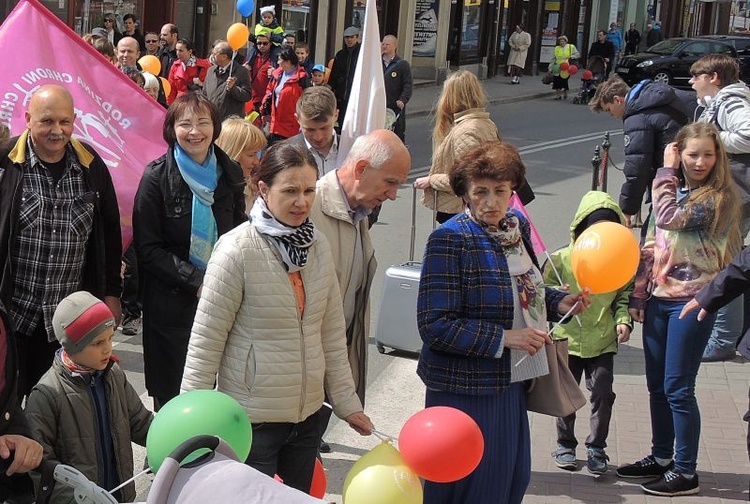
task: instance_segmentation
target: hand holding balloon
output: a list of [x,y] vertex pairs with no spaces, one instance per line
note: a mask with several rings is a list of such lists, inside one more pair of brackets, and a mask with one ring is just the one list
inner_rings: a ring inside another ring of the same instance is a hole
[[349,424],[351,428],[358,432],[362,436],[371,435],[374,429],[374,426],[368,416],[363,412],[358,412],[350,415],[346,417],[345,421]]

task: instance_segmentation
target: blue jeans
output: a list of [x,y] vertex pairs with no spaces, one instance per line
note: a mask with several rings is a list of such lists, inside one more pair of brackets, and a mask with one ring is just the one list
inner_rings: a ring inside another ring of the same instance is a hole
[[647,385],[649,389],[652,431],[652,456],[671,460],[674,452],[675,472],[686,474],[695,473],[700,432],[700,414],[695,396],[695,383],[703,352],[713,327],[715,315],[709,315],[702,322],[697,320],[698,311],[694,311],[681,321],[678,317],[685,303],[652,297],[646,306],[643,336]]
[[306,493],[310,492],[316,458],[320,442],[319,418],[317,414],[312,414],[306,419],[299,423],[262,423],[252,424],[252,441],[251,450],[245,463],[272,478],[276,473],[286,485]]

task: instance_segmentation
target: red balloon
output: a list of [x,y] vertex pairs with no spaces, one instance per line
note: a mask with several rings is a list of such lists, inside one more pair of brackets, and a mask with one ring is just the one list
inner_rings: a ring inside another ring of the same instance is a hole
[[433,482],[446,483],[456,481],[470,474],[479,464],[483,456],[484,442],[482,432],[474,420],[464,412],[454,408],[442,406],[434,406],[416,413],[406,422],[399,435],[399,450],[406,465],[423,478]]
[[584,70],[582,77],[585,80],[592,80],[593,78],[593,72],[592,72],[589,70]]
[[569,62],[568,61],[564,61],[559,65],[561,71],[567,71],[570,66]]
[[578,71],[579,70],[577,66],[575,65],[569,65],[568,70],[569,74],[571,75],[575,75]]
[[309,494],[314,497],[321,499],[324,497],[327,487],[327,477],[322,463],[320,459],[316,458],[315,461],[315,466],[310,490]]

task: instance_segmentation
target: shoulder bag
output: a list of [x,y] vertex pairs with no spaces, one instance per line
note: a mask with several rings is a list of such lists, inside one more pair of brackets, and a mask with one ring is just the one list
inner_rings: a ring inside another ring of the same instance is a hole
[[567,365],[568,355],[568,339],[554,340],[553,345],[545,345],[549,369],[549,374],[529,380],[526,392],[527,410],[555,417],[566,417],[586,405],[586,398],[574,378]]

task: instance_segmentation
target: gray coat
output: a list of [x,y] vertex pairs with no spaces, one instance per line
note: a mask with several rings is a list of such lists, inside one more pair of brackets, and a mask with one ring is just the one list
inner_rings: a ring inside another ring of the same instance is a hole
[[231,115],[245,116],[245,103],[251,99],[251,87],[249,75],[247,71],[242,65],[235,62],[232,66],[231,75],[237,79],[235,85],[229,90],[226,89],[226,83],[230,75],[229,68],[226,72],[220,73],[220,68],[215,65],[208,69],[203,88],[203,92],[218,108],[220,112],[222,120]]

